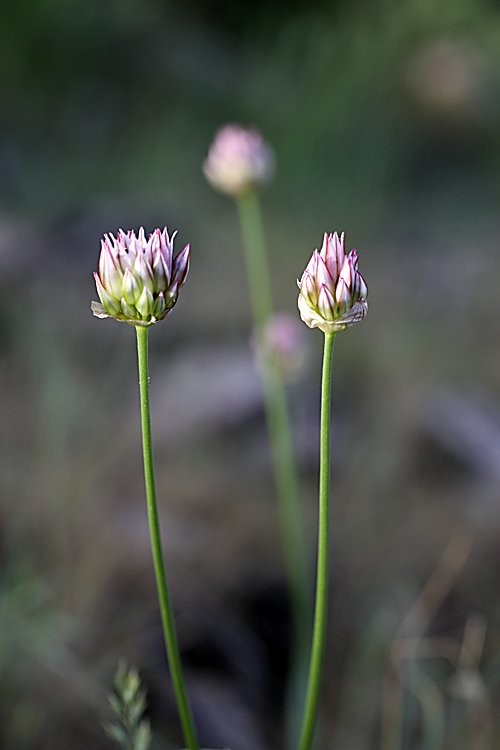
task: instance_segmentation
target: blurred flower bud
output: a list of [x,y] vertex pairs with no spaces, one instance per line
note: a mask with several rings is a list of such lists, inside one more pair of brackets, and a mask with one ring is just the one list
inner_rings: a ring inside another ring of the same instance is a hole
[[357,268],[358,262],[357,252],[353,249],[347,257],[344,248],[344,232],[340,238],[336,232],[329,235],[325,234],[322,248],[320,252],[316,249],[299,282],[300,291],[298,305],[302,320],[311,328],[318,327],[325,333],[336,333],[363,319],[366,315],[368,310],[367,300],[368,292],[367,286]]
[[259,341],[255,340],[258,360],[270,361],[279,369],[286,380],[297,380],[303,373],[307,358],[308,344],[304,329],[294,316],[287,313],[278,313],[267,322],[263,328]]
[[441,37],[421,47],[410,61],[405,76],[408,89],[415,100],[430,116],[459,120],[465,117],[476,119],[478,114],[484,114],[483,108],[487,85],[485,63],[478,48],[458,39]]
[[262,186],[270,180],[274,171],[274,157],[272,149],[263,139],[260,133],[255,129],[246,129],[236,124],[229,124],[220,129],[217,133],[209,150],[208,156],[203,165],[203,172],[209,183],[217,190],[233,197],[240,197],[252,189]]
[[177,300],[179,290],[184,284],[189,268],[189,253],[190,249],[188,244],[173,260],[173,244],[175,232],[170,239],[166,227],[162,232],[156,228],[147,241],[142,227],[136,237],[134,231],[124,232],[120,229],[115,240],[112,234],[106,235],[101,244],[98,273],[94,273],[97,289],[101,303],[93,302],[91,306],[94,315],[101,318],[110,317],[133,324],[148,326],[164,319],[174,306]]
[[262,332],[261,346],[265,356],[269,357],[281,371],[285,380],[296,380],[302,375],[307,360],[308,342],[304,330],[296,318],[288,313],[276,313],[266,324]]

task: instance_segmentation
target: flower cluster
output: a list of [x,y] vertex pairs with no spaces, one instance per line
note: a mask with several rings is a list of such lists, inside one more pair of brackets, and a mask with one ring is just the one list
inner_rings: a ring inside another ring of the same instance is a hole
[[319,327],[324,333],[336,333],[363,319],[367,313],[368,307],[367,302],[368,290],[365,282],[357,268],[358,262],[357,252],[353,249],[346,257],[344,247],[344,232],[340,238],[336,232],[329,235],[325,233],[321,251],[315,250],[310,261],[305,270],[299,283],[300,292],[298,302],[301,318],[311,328]]
[[112,233],[105,236],[101,243],[101,250],[98,273],[94,273],[98,293],[102,304],[92,302],[92,310],[97,317],[111,317],[137,325],[149,326],[164,319],[176,303],[179,291],[185,282],[189,267],[189,253],[190,249],[188,244],[173,260],[173,244],[175,232],[170,239],[166,228],[162,231],[156,229],[147,240],[142,227],[136,236],[133,230],[126,233],[119,229],[116,240]]
[[210,148],[208,156],[203,165],[203,171],[208,181],[215,189],[234,197],[240,197],[254,188],[260,187],[268,182],[272,175],[274,167],[274,159],[272,149],[263,139],[260,133],[255,129],[247,129],[235,124],[230,124],[225,126],[218,131]]

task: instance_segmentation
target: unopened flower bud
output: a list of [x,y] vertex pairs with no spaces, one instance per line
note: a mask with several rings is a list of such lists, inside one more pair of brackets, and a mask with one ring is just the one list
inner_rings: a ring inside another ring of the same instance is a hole
[[203,165],[203,172],[209,183],[217,190],[233,197],[240,197],[251,190],[262,186],[268,182],[272,176],[274,169],[274,157],[272,149],[263,139],[260,133],[255,129],[247,129],[235,124],[230,124],[225,126],[218,131],[210,148],[208,156]]
[[300,292],[298,302],[301,318],[311,328],[319,327],[324,333],[334,333],[343,330],[366,316],[368,309],[367,299],[368,291],[366,284],[357,267],[359,258],[355,249],[346,257],[344,247],[344,233],[340,237],[335,233],[329,235],[325,233],[321,251],[315,250],[305,270],[299,283]]
[[304,370],[307,359],[308,343],[305,336],[305,332],[298,320],[289,313],[277,313],[263,326],[261,337],[253,339],[259,360],[264,366],[269,360],[278,368],[285,380],[290,381],[298,380]]
[[147,240],[142,227],[136,237],[134,231],[124,232],[119,229],[116,240],[112,234],[106,235],[102,241],[98,272],[94,274],[98,294],[101,302],[92,302],[92,312],[99,318],[111,317],[136,325],[148,326],[164,319],[176,303],[179,290],[184,284],[189,268],[189,244],[173,260],[173,244],[175,232],[170,239],[166,228],[162,231],[156,229]]

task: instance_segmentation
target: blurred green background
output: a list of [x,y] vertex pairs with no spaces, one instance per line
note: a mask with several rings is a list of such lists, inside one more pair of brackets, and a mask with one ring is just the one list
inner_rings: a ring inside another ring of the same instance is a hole
[[[204,747],[258,750],[283,747],[282,703],[288,660],[289,618],[260,392],[250,346],[251,323],[235,207],[207,186],[200,170],[216,128],[231,121],[259,127],[276,152],[277,176],[262,198],[278,308],[296,315],[296,281],[325,231],[346,230],[348,247],[358,247],[372,305],[367,320],[338,337],[334,363],[331,606],[319,747],[347,750],[482,750],[500,748],[500,530],[500,256],[500,6],[492,0],[240,0],[0,0],[0,494],[0,747],[4,750],[48,750],[113,747],[100,728],[108,716],[106,697],[120,656],[139,667],[149,693],[155,750],[182,746],[161,639],[148,539],[141,465],[134,330],[90,315],[101,235],[122,228],[178,228],[177,250],[192,243],[192,270],[174,314],[150,334],[154,435],[166,557],[189,687]],[[321,334],[304,329],[309,367],[289,388],[312,554],[315,542],[318,399]]]

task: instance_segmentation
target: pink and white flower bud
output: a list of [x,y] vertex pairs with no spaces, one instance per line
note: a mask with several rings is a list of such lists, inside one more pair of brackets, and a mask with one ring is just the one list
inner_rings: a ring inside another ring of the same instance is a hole
[[98,270],[94,275],[100,302],[92,302],[92,310],[96,316],[101,318],[110,317],[136,325],[149,326],[165,318],[177,301],[179,290],[185,282],[189,268],[189,244],[173,260],[173,241],[175,233],[170,239],[166,228],[161,232],[158,228],[146,239],[144,229],[140,228],[137,237],[132,230],[126,233],[119,229],[116,239],[111,235],[106,235],[102,242]]
[[217,190],[236,198],[264,185],[271,179],[274,171],[274,155],[272,149],[263,139],[260,133],[255,129],[246,129],[236,124],[229,124],[220,129],[217,133],[209,150],[208,156],[203,165],[203,172],[208,182]]
[[368,291],[366,284],[358,269],[358,257],[355,249],[346,257],[344,246],[344,233],[340,237],[336,233],[328,235],[325,233],[321,252],[315,250],[307,266],[299,283],[300,291],[298,305],[302,320],[311,328],[319,327],[324,333],[335,333],[348,327],[366,316],[368,309],[367,299]]

